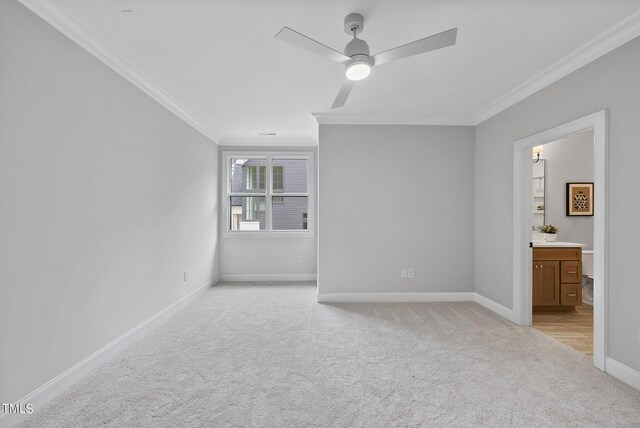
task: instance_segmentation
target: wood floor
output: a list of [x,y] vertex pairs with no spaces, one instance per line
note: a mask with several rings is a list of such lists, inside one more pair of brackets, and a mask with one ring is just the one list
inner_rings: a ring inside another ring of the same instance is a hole
[[576,306],[576,312],[558,313],[533,313],[533,327],[555,338],[579,351],[589,355],[593,355],[593,307],[586,305]]

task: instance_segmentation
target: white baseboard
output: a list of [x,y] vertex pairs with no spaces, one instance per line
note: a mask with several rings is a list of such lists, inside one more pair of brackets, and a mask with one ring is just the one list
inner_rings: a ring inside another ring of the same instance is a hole
[[[179,299],[98,350],[16,402],[25,405],[32,404],[35,413],[52,399],[89,372],[107,361],[119,352],[164,322],[181,309],[193,301],[207,289],[219,282],[220,276],[218,275],[199,286],[188,294]],[[22,421],[29,415],[2,413],[0,417],[0,428],[10,427]]]
[[313,273],[311,274],[222,274],[219,279],[223,282],[269,282],[282,281],[286,282],[297,281],[315,281],[317,277],[317,274]]
[[509,320],[513,322],[513,311],[475,292],[383,292],[381,293],[319,293],[317,300],[320,303],[361,302],[469,302],[473,301]]
[[499,315],[515,323],[514,318],[513,310],[506,307],[500,304],[477,293],[474,293],[474,301],[479,304]]
[[474,292],[382,292],[380,293],[319,293],[317,301],[320,303],[360,302],[467,302],[474,301]]
[[611,358],[607,357],[605,364],[605,371],[616,378],[629,385],[636,389],[640,390],[640,372],[625,365]]

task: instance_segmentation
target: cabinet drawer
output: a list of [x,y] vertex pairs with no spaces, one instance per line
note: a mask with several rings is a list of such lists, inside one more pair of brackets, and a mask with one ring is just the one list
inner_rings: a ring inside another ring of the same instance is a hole
[[561,284],[561,289],[560,304],[564,306],[573,306],[582,304],[582,284]]
[[564,247],[560,248],[534,247],[533,250],[533,260],[572,260],[581,261],[582,257],[582,249],[579,247]]
[[581,261],[561,261],[561,283],[582,283],[582,270]]

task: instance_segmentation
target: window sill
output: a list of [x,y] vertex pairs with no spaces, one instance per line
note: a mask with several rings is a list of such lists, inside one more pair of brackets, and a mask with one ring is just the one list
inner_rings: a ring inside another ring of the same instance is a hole
[[284,238],[307,239],[316,237],[312,231],[239,231],[226,231],[223,235],[223,239],[257,239],[274,238],[279,239]]

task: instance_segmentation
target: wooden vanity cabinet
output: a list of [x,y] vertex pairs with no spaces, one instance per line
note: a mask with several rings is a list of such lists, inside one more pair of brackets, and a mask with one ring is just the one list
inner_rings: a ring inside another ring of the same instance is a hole
[[533,261],[532,270],[533,274],[532,283],[533,288],[532,293],[534,311],[568,311],[575,310],[575,305],[582,305],[582,268],[581,264],[582,252],[581,247],[541,247],[533,249]]

